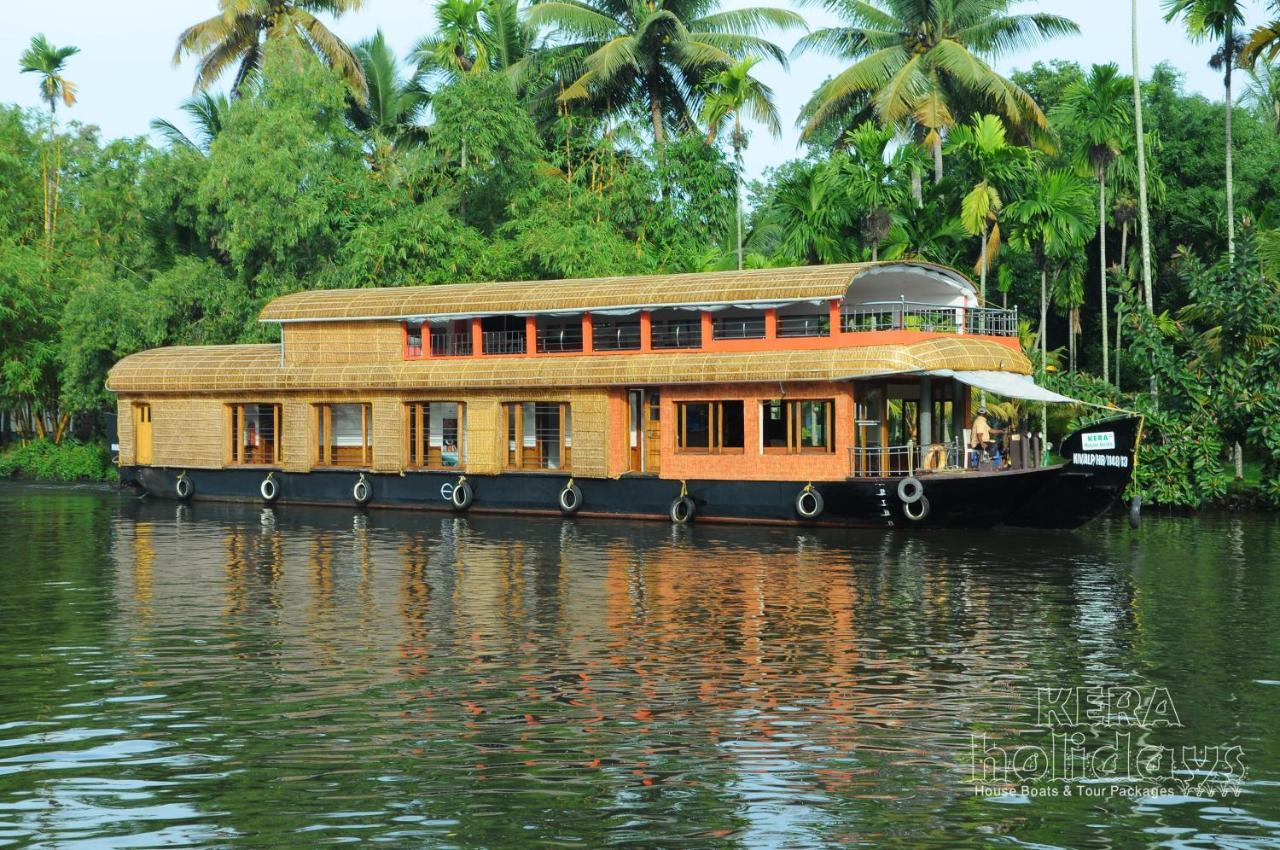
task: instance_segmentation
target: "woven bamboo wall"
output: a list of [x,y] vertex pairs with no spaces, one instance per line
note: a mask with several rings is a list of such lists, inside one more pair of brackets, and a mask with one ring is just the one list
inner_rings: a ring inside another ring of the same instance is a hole
[[407,392],[423,386],[439,390],[495,390],[501,392],[512,386],[550,388],[693,384],[715,382],[831,381],[860,376],[942,369],[1003,371],[1029,375],[1030,363],[1022,353],[995,339],[950,335],[911,343],[797,351],[683,352],[676,354],[589,355],[548,357],[498,356],[412,361],[399,360],[322,363],[280,367],[278,346],[256,345],[161,348],[130,355],[115,365],[108,377],[108,388],[119,393],[218,393],[292,391]]
[[377,360],[398,361],[403,359],[403,328],[398,322],[385,322],[342,321],[338,322],[290,324],[283,327],[284,353],[285,362],[287,366],[332,365],[352,363],[365,363]]
[[411,401],[461,401],[466,403],[467,472],[489,475],[503,470],[506,457],[506,423],[501,405],[505,402],[542,401],[568,402],[572,407],[572,473],[599,478],[607,475],[609,420],[605,390],[552,390],[542,389],[470,392],[356,393],[332,392],[302,396],[273,393],[231,393],[221,397],[176,395],[120,395],[118,402],[121,465],[135,463],[132,404],[136,401],[151,403],[153,428],[153,466],[199,469],[224,468],[229,444],[225,406],[232,403],[281,403],[282,468],[303,473],[312,469],[316,436],[315,403],[371,403],[374,471],[394,473],[403,469],[405,437],[404,403]]

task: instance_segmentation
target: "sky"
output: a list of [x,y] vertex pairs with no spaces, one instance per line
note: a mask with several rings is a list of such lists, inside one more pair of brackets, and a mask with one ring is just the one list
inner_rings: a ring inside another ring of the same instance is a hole
[[[5,26],[0,29],[0,103],[40,106],[35,76],[18,73],[19,57],[33,34],[43,32],[56,46],[76,45],[82,52],[70,60],[67,75],[79,88],[79,102],[70,112],[71,119],[99,126],[107,137],[148,135],[151,120],[161,116],[186,129],[179,104],[191,94],[195,63],[189,59],[176,68],[170,64],[177,36],[184,28],[217,12],[217,0],[128,0],[124,3],[105,3],[100,0],[46,0],[36,3],[5,0]],[[1014,7],[1018,12],[1043,11],[1064,15],[1079,23],[1081,35],[1052,40],[1033,49],[1004,57],[996,66],[1003,72],[1029,67],[1037,59],[1064,58],[1084,64],[1114,61],[1126,72],[1130,69],[1130,4],[1125,0],[1028,0]],[[761,127],[755,127],[744,159],[750,177],[798,155],[798,132],[793,123],[804,101],[822,81],[842,68],[840,61],[811,54],[795,59],[789,69],[758,64],[757,75],[773,88],[784,125],[782,138],[774,139]],[[1157,62],[1169,61],[1185,74],[1187,88],[1216,99],[1222,97],[1221,76],[1206,66],[1211,46],[1190,43],[1179,25],[1163,23],[1160,0],[1139,0],[1140,52],[1144,77]],[[432,26],[431,0],[366,0],[361,11],[329,23],[338,35],[352,43],[381,28],[402,57]],[[802,10],[814,27],[836,24],[836,20],[813,3]],[[725,7],[787,4],[781,0],[726,0]],[[1260,1],[1250,11],[1248,25],[1260,23],[1265,17]],[[788,49],[800,35],[786,33],[775,38]]]

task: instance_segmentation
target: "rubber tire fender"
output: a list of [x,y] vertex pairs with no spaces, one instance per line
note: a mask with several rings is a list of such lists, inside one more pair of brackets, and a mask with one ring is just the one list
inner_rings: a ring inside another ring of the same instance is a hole
[[[824,499],[819,491],[810,487],[800,491],[795,498],[795,509],[797,514],[805,520],[814,520],[821,516],[825,508]],[[810,508],[806,510],[806,503],[811,504]]]
[[686,495],[675,498],[669,508],[669,516],[672,522],[679,525],[683,525],[693,522],[696,512],[696,506],[692,498]]
[[905,505],[913,504],[924,497],[924,487],[922,483],[919,479],[913,476],[908,476],[900,481],[897,487],[897,494],[901,502]]
[[[927,498],[922,493],[919,500],[915,502],[903,505],[903,513],[906,518],[914,522],[920,522],[927,518],[930,512],[930,504]],[[912,513],[912,506],[918,507],[918,513]]]
[[259,492],[263,501],[269,503],[274,503],[279,496],[279,486],[273,477],[269,476],[260,483]]
[[179,499],[186,500],[190,498],[194,492],[194,487],[185,472],[178,476],[175,486],[176,493]]
[[470,484],[465,480],[461,480],[454,487],[450,499],[452,506],[455,511],[466,511],[471,505],[474,500],[474,491]]
[[579,487],[575,484],[569,483],[562,489],[558,495],[558,503],[560,511],[563,515],[570,516],[576,514],[583,504],[583,495]]
[[353,500],[357,505],[364,506],[372,499],[372,490],[371,486],[365,477],[361,476],[352,489],[352,496]]

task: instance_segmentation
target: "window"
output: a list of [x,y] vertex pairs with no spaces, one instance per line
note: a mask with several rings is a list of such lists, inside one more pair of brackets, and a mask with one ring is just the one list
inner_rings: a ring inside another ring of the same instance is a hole
[[779,314],[777,321],[777,335],[782,338],[807,337],[825,337],[830,335],[830,314]]
[[406,322],[404,326],[405,330],[405,359],[419,359],[423,357],[423,324],[419,322]]
[[406,439],[406,466],[413,468],[451,469],[465,466],[466,451],[465,444],[465,404],[454,402],[413,402],[405,405],[407,418]]
[[281,404],[252,403],[227,405],[228,413],[230,443],[228,456],[230,464],[278,464],[282,463],[281,428]]
[[539,322],[537,328],[536,349],[538,353],[580,352],[583,350],[583,339],[582,320],[580,316],[572,319]]
[[744,445],[744,404],[740,401],[717,401],[713,402],[678,402],[676,406],[678,426],[677,449],[685,453],[742,453]]
[[557,470],[571,468],[571,413],[569,404],[556,402],[516,402],[503,404],[507,421],[507,467],[517,469],[535,470],[544,469]]
[[654,319],[651,324],[651,345],[653,349],[697,349],[702,347],[702,329],[700,317],[690,318]]
[[762,402],[762,448],[765,453],[813,453],[834,451],[833,417],[834,403],[830,400],[774,400]]
[[508,316],[495,316],[481,318],[483,355],[524,354],[526,350],[527,337],[526,324],[524,317]]
[[766,337],[766,321],[763,312],[756,310],[732,309],[713,315],[713,331],[712,335],[714,339],[758,339]]
[[366,403],[348,403],[344,404],[315,404],[316,418],[316,463],[321,466],[366,467],[372,463],[372,426],[371,405]]
[[473,353],[472,337],[470,327],[470,323],[466,320],[454,320],[456,321],[433,323],[429,328],[429,337],[430,353],[432,357],[467,356]]
[[593,349],[597,351],[620,350],[637,350],[641,348],[641,329],[639,319],[614,319],[603,317],[598,314],[593,316]]

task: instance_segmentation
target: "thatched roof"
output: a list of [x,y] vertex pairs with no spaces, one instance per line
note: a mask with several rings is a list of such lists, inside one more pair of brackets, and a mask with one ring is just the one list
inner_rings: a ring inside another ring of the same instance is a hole
[[270,302],[260,314],[260,320],[270,322],[388,319],[585,311],[611,308],[681,306],[835,299],[843,296],[859,273],[894,269],[911,270],[972,290],[972,285],[961,273],[934,264],[891,262],[704,273],[546,281],[514,282],[306,291],[283,296]]
[[532,357],[518,355],[282,367],[278,345],[249,345],[159,348],[131,355],[119,362],[109,373],[108,389],[121,393],[215,393],[257,391],[430,391],[442,389],[541,387],[584,387],[751,382],[828,381],[883,374],[919,372],[938,369],[1003,371],[1029,375],[1031,363],[1019,352],[995,340],[963,336],[945,336],[912,343],[794,351],[724,352],[683,351],[670,353],[565,355]]

